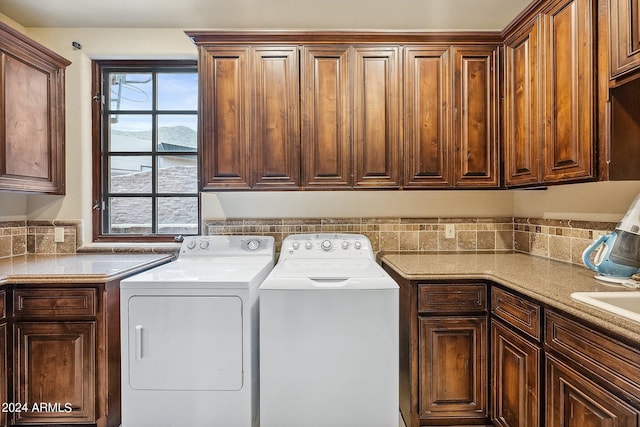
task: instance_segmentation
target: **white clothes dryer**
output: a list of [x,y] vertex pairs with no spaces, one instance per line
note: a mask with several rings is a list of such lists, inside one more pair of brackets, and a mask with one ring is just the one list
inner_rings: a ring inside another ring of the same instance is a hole
[[121,281],[121,333],[122,427],[258,427],[258,287],[274,265],[274,241],[272,237],[256,236],[191,236],[184,239],[177,260]]
[[388,427],[399,426],[399,360],[398,356],[399,288],[392,278],[377,264],[368,239],[361,234],[307,234],[289,236],[284,240],[279,261],[260,287],[260,415],[262,427]]

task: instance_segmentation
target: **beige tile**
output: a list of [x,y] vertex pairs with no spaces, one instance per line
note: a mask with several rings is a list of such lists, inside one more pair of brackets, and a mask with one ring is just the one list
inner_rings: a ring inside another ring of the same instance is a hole
[[477,249],[477,231],[457,231],[457,249],[465,251],[466,250],[473,250]]
[[446,238],[445,231],[438,231],[438,251],[453,251],[457,250],[457,238]]
[[536,233],[531,235],[531,242],[530,244],[531,248],[530,253],[534,255],[545,257],[549,257],[549,238],[548,234]]
[[399,247],[401,251],[415,251],[419,249],[419,237],[418,232],[399,232]]
[[582,254],[586,248],[590,246],[593,241],[591,239],[571,238],[571,263],[582,265],[583,263],[582,258]]
[[0,258],[4,258],[12,256],[12,238],[9,234],[9,236],[2,235],[1,237],[0,235]]
[[36,234],[35,239],[35,254],[56,254],[56,247],[54,241],[54,234]]
[[399,251],[399,232],[390,232],[380,231],[380,251]]
[[12,235],[12,255],[16,256],[17,255],[22,255],[27,253],[26,234],[20,235]]
[[419,251],[438,251],[438,231],[421,231],[417,234],[419,235]]
[[496,231],[496,242],[495,249],[500,250],[509,250],[514,249],[514,231]]
[[477,250],[489,250],[496,249],[496,231],[477,231]]
[[514,250],[527,253],[531,251],[530,233],[521,231],[514,231]]
[[559,236],[558,235],[554,236],[549,236],[549,257],[557,260],[569,262],[571,261],[571,240],[569,237]]

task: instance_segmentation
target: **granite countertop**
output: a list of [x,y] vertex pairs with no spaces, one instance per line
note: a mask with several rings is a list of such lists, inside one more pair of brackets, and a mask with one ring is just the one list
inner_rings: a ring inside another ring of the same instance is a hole
[[438,254],[388,253],[379,254],[378,258],[407,280],[483,279],[489,280],[533,298],[550,307],[556,308],[590,322],[640,344],[640,324],[609,312],[572,299],[570,295],[574,292],[605,291],[634,291],[620,285],[607,284],[594,280],[594,273],[585,267],[520,253],[442,253]]
[[5,283],[69,283],[81,281],[85,283],[98,283],[123,277],[134,273],[138,271],[166,263],[174,258],[173,254],[131,253],[79,253],[68,255],[23,255],[10,258],[0,259],[0,284]]

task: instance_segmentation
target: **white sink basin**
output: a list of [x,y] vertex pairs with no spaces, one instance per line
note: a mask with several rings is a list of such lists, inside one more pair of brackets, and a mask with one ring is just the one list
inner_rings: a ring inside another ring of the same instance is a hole
[[571,296],[574,299],[594,306],[608,311],[615,314],[640,323],[640,291],[634,291],[632,292],[580,292],[572,293]]

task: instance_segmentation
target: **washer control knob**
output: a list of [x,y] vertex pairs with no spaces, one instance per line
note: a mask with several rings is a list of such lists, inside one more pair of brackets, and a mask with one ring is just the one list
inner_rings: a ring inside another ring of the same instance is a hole
[[200,248],[203,249],[207,249],[209,247],[210,243],[208,240],[202,240],[199,245]]
[[362,244],[361,243],[360,241],[355,241],[354,244],[354,248],[357,249],[361,249]]
[[329,240],[325,240],[321,243],[321,247],[324,251],[328,251],[331,249],[332,245],[331,241]]
[[347,249],[348,249],[350,245],[348,241],[344,240],[346,241],[343,241],[341,247],[342,245],[342,248],[346,250]]
[[197,243],[196,242],[195,240],[190,240],[187,244],[187,248],[189,249],[193,249],[195,248]]
[[299,243],[298,241],[294,241],[292,244],[293,249],[297,250],[299,247]]
[[255,239],[251,239],[247,244],[247,248],[252,251],[254,251],[260,248],[260,241]]
[[307,249],[311,249],[312,247],[312,243],[310,241],[306,241],[308,242],[305,242],[305,248]]

